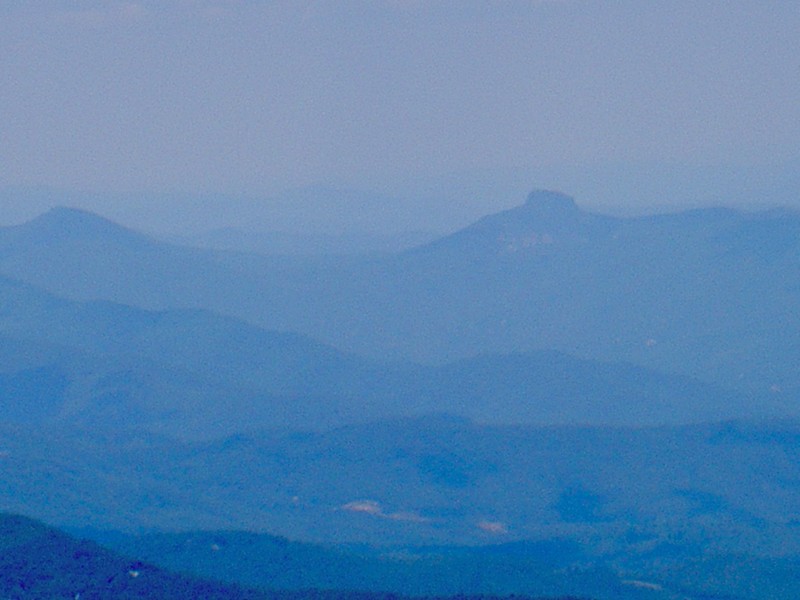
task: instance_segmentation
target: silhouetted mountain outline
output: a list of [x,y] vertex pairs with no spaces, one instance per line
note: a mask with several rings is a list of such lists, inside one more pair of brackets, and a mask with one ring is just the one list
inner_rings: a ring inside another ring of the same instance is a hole
[[[481,355],[553,350],[587,359],[631,363],[665,372],[676,372],[726,387],[749,391],[789,396],[800,388],[800,377],[791,357],[800,352],[800,317],[793,308],[800,302],[800,276],[795,266],[800,244],[800,218],[792,211],[743,212],[725,209],[706,209],[637,218],[616,218],[587,212],[562,193],[535,191],[522,206],[484,218],[469,227],[421,247],[389,257],[278,258],[179,247],[127,235],[69,235],[70,242],[54,242],[45,248],[15,242],[14,228],[0,229],[0,272],[77,300],[104,299],[151,309],[205,308],[274,330],[295,331],[343,350],[381,360],[392,358],[439,363]],[[65,229],[86,220],[57,210],[47,218]],[[21,228],[30,232],[52,228],[34,220]],[[108,233],[107,225],[88,225]]]

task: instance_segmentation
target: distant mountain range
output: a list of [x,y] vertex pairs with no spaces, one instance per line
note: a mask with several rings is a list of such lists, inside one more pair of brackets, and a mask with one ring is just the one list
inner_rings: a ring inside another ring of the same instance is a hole
[[[355,585],[401,594],[560,594],[646,600],[794,597],[800,556],[800,368],[800,214],[780,210],[752,213],[715,209],[627,219],[588,213],[563,193],[539,191],[517,208],[490,216],[450,235],[393,253],[283,255],[190,247],[161,241],[85,212],[61,207],[20,226],[0,228],[0,510],[25,514],[96,537],[146,561],[137,563],[20,518],[0,516],[0,597],[94,597],[99,572],[118,597],[159,597],[139,583],[153,580],[172,597],[262,597],[262,593],[194,580],[197,575],[254,587],[284,586],[280,599],[329,596],[301,590],[304,581],[334,590],[332,599],[373,598],[348,591]],[[313,542],[375,545],[332,549],[288,542],[262,532]],[[149,561],[195,575],[183,578],[147,565]],[[489,549],[440,548],[452,544],[498,544]],[[65,575],[69,592],[41,560]]]
[[511,355],[487,355],[440,366],[380,363],[350,355],[296,334],[272,332],[206,311],[193,309],[149,311],[104,301],[82,302],[64,300],[20,282],[0,277],[0,404],[8,421],[33,426],[93,427],[99,429],[138,429],[191,438],[212,438],[243,431],[274,428],[317,429],[392,417],[444,413],[457,414],[487,423],[629,425],[674,424],[747,417],[798,414],[794,408],[777,402],[781,396],[739,393],[679,375],[662,374],[642,367],[578,359],[551,350]]
[[269,255],[305,256],[344,255],[371,255],[395,253],[430,242],[438,236],[432,233],[418,232],[384,235],[366,233],[360,234],[307,234],[279,232],[264,232],[240,228],[226,227],[192,235],[178,236],[163,239],[178,244],[211,249]]
[[415,249],[384,257],[272,257],[172,246],[124,229],[88,213],[58,208],[24,225],[0,230],[0,273],[77,300],[105,299],[150,309],[201,308],[240,318],[269,329],[298,332],[347,351],[382,360],[393,358],[441,362],[484,354],[555,350],[587,359],[628,363],[691,376],[729,388],[781,395],[789,405],[800,387],[800,375],[794,357],[800,355],[800,317],[794,309],[800,300],[800,215],[780,210],[752,213],[714,208],[642,218],[616,218],[584,212],[568,197],[552,192],[536,192],[521,206],[483,219],[470,227]]

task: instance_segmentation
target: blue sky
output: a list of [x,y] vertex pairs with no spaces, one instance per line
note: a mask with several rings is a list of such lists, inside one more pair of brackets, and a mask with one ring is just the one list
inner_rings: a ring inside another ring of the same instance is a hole
[[[800,155],[800,5],[796,2],[650,2],[644,1],[414,2],[175,0],[42,2],[0,2],[0,186],[15,189],[37,187],[94,193],[94,208],[103,208],[97,197],[106,195],[112,214],[130,198],[144,194],[175,198],[210,194],[268,197],[296,187],[323,184],[372,190],[408,201],[410,211],[421,211],[425,195],[457,203],[458,194],[486,195],[486,202],[464,203],[468,215],[522,200],[511,196],[536,185],[563,188],[598,206],[640,207],[721,200],[748,185],[756,190],[774,186],[776,202],[792,197]],[[675,185],[675,178],[684,178],[687,189]]]

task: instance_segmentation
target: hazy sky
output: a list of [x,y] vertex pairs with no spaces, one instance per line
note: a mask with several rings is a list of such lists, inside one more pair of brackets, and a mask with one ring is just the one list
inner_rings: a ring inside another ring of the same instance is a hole
[[641,198],[620,198],[619,205],[669,200],[671,174],[695,173],[697,181],[683,195],[702,195],[704,182],[731,176],[737,188],[755,177],[754,187],[792,185],[800,158],[800,2],[602,1],[459,2],[396,0],[380,2],[314,1],[161,0],[132,2],[4,0],[0,2],[0,188],[43,187],[131,197],[141,194],[269,196],[291,188],[323,183],[376,191],[420,203],[424,194],[446,196],[448,182],[476,182],[452,193],[482,194],[497,181],[498,196],[538,185],[560,187],[610,205],[609,194],[634,195],[641,185]]

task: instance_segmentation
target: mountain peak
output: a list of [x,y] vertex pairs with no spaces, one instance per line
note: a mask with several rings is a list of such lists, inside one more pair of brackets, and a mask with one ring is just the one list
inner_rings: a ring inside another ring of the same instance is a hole
[[565,244],[582,243],[596,235],[606,235],[618,219],[583,211],[572,197],[558,191],[544,190],[535,190],[528,195],[524,204],[486,216],[465,228],[429,244],[426,248],[456,247],[460,245],[461,250],[468,248],[475,252],[504,254],[521,252],[525,254],[548,252]]
[[81,209],[58,206],[15,228],[21,234],[29,236],[40,237],[49,241],[56,239],[130,239],[143,237],[137,233],[125,227],[94,213]]
[[52,224],[60,226],[71,225],[77,225],[79,226],[105,224],[109,226],[114,226],[112,222],[99,215],[83,209],[64,206],[56,206],[35,218],[30,221],[31,223],[48,224]]
[[525,203],[525,207],[535,209],[539,212],[549,214],[553,214],[576,213],[581,212],[573,198],[561,192],[548,190],[535,190],[528,195]]

